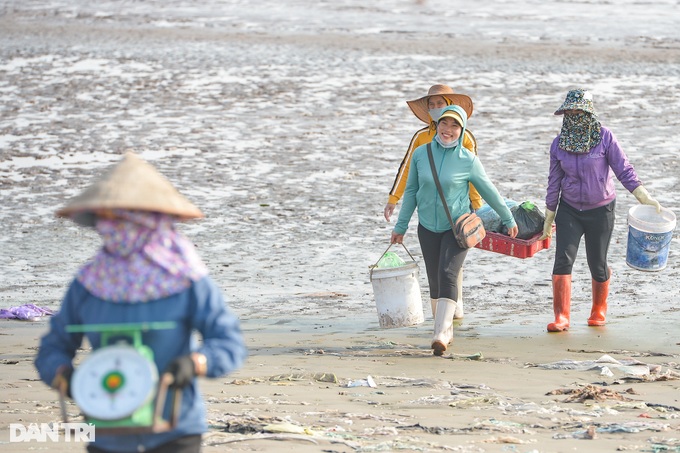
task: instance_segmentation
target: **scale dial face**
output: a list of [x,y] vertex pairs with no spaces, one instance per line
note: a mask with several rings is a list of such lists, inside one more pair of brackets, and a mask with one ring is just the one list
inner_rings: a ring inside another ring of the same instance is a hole
[[74,372],[71,383],[71,392],[74,400],[86,416],[104,420],[117,420],[128,417],[145,404],[154,396],[156,385],[158,381],[158,374],[155,364],[143,357],[136,349],[128,345],[114,345],[103,347],[89,355]]

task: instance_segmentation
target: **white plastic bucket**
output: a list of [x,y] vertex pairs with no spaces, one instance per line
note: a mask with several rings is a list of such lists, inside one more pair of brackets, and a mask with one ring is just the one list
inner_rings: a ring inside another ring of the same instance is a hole
[[653,206],[640,204],[630,208],[628,215],[628,222],[629,228],[627,246],[626,263],[633,268],[645,271],[660,271],[666,267],[670,245],[676,224],[676,215],[668,209],[663,208],[659,214]]
[[403,266],[390,268],[372,268],[370,272],[370,279],[372,283],[380,325],[381,328],[389,328],[413,326],[424,322],[424,317],[420,287],[418,279],[419,271],[417,263],[411,262]]

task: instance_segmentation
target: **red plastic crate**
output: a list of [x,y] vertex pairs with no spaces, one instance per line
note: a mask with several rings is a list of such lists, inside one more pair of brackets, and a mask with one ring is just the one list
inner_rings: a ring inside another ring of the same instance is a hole
[[540,241],[538,239],[543,233],[540,233],[530,239],[524,240],[510,237],[499,233],[487,232],[485,238],[474,247],[523,259],[533,256],[538,251],[549,248],[551,241],[550,237]]

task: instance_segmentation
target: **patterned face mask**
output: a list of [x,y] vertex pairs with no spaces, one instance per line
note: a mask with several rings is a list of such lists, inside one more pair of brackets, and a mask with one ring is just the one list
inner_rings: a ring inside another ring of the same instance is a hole
[[77,276],[78,281],[89,291],[97,297],[113,302],[137,303],[166,297],[182,291],[207,274],[207,269],[196,252],[193,244],[175,229],[175,219],[163,214],[139,211],[115,210],[116,219],[97,219],[96,228],[103,240],[103,246],[93,259],[80,269]]
[[581,154],[586,153],[601,142],[601,138],[600,131],[601,125],[594,115],[586,112],[580,112],[578,113],[564,114],[561,132],[560,131],[559,147],[566,151],[577,154]]

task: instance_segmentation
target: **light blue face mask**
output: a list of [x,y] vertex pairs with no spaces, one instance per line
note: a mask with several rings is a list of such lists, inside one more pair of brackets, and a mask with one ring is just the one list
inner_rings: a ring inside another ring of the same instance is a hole
[[429,109],[429,113],[432,119],[436,122],[438,122],[437,121],[441,115],[443,110],[448,106],[440,108]]
[[459,143],[460,142],[460,138],[450,143],[446,144],[444,144],[440,137],[438,133],[437,133],[434,138],[443,148],[447,149],[451,148],[455,148]]

